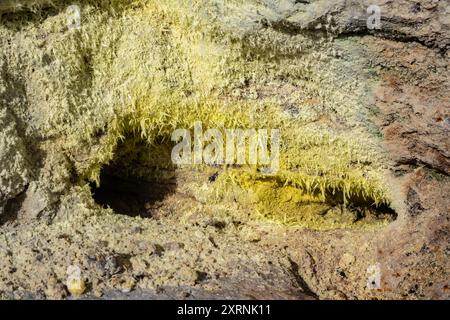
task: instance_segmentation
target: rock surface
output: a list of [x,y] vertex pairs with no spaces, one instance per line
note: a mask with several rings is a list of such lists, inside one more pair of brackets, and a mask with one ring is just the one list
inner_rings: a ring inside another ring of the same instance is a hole
[[[93,108],[99,95],[105,103],[125,97],[114,95],[92,69],[98,61],[92,61],[88,46],[79,48],[79,53],[62,64],[52,54],[52,49],[65,34],[65,1],[54,1],[51,15],[46,0],[38,4],[44,4],[41,16],[25,15],[29,2],[23,1],[20,10],[11,7],[11,1],[0,1],[2,39],[0,56],[0,298],[71,299],[67,281],[67,268],[74,265],[81,270],[84,298],[184,299],[205,298],[282,299],[449,299],[450,261],[450,106],[449,89],[450,1],[378,1],[381,11],[381,28],[367,30],[367,8],[375,1],[254,1],[224,10],[225,28],[232,29],[234,40],[258,51],[275,70],[312,52],[318,65],[324,55],[332,68],[337,59],[342,83],[333,78],[328,81],[307,72],[277,74],[276,83],[254,84],[244,78],[236,94],[241,101],[275,97],[288,118],[299,117],[306,125],[319,122],[331,131],[379,135],[388,160],[380,156],[389,173],[385,178],[391,189],[397,220],[386,225],[373,224],[366,228],[335,228],[327,231],[301,228],[264,219],[239,199],[247,195],[243,190],[231,190],[225,202],[210,202],[208,196],[217,191],[214,187],[219,170],[199,174],[192,172],[177,177],[177,187],[151,203],[148,217],[120,215],[95,203],[88,184],[78,173],[97,156],[107,136],[101,127],[113,117],[115,110]],[[355,79],[363,85],[353,87],[362,107],[354,114],[342,106],[357,102],[346,96],[342,98],[331,94],[347,79]],[[142,52],[134,52],[117,39],[104,44],[99,37],[97,46],[118,49],[108,57],[120,66]],[[330,89],[321,96],[308,98],[303,109],[294,104],[301,81]],[[152,52],[151,58],[162,63],[153,72],[164,70],[169,84],[176,78],[163,59],[165,52]],[[168,46],[166,33],[146,29],[131,31],[137,38],[142,31]],[[112,19],[103,8],[89,7],[89,1],[81,1],[89,15],[99,12],[99,22]],[[15,20],[23,15],[32,25],[51,31],[47,34],[33,31]],[[90,139],[82,143],[67,138],[85,129],[87,123]],[[80,92],[89,97],[77,110],[70,100]],[[74,83],[59,83],[67,70],[77,75]],[[33,46],[43,49],[35,58],[27,49]],[[320,103],[321,98],[335,101],[334,109]],[[123,60],[114,60],[116,52],[130,52]],[[120,74],[131,81],[141,74]],[[244,54],[233,58],[249,63]],[[200,79],[209,69],[194,74]],[[40,80],[55,75],[49,83]],[[305,43],[297,44],[299,35]],[[23,61],[31,61],[24,68]]]

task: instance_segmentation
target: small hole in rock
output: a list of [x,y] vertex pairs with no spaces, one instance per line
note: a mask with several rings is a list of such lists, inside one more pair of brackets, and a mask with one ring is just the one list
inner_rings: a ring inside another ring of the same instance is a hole
[[164,200],[170,195],[175,193],[176,183],[175,170],[171,167],[170,156],[170,146],[157,146],[158,150],[152,150],[156,147],[151,147],[143,141],[136,141],[133,139],[128,139],[118,144],[115,157],[112,162],[101,170],[100,177],[100,185],[98,188],[94,182],[90,184],[92,194],[95,202],[105,208],[111,208],[115,213],[135,217],[139,216],[146,218],[152,217],[154,212],[164,205]]
[[151,217],[153,211],[159,208],[166,197],[174,192],[176,186],[175,182],[150,182],[134,177],[129,177],[125,178],[119,177],[107,172],[102,172],[101,177],[102,185],[98,188],[92,184],[92,187],[94,201],[105,208],[109,207],[119,214],[131,216]]

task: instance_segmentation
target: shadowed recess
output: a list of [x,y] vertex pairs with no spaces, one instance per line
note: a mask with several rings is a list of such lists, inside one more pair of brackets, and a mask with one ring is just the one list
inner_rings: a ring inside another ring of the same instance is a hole
[[93,183],[90,184],[93,197],[96,203],[104,207],[113,209],[115,213],[126,215],[134,217],[138,216],[147,218],[152,217],[152,213],[161,207],[163,202],[167,197],[175,192],[176,186],[176,182],[175,171],[171,164],[170,157],[170,146],[151,146],[135,135],[130,135],[125,139],[118,143],[114,158],[109,165],[104,166],[101,170],[100,175],[100,185]]

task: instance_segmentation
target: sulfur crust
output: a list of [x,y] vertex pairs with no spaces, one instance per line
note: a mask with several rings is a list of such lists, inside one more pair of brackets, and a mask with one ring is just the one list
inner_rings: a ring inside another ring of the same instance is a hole
[[[115,158],[118,143],[125,141],[131,144],[144,140],[155,153],[169,144],[172,131],[178,128],[192,128],[195,121],[202,121],[204,128],[280,128],[282,135],[280,171],[268,179],[254,168],[228,168],[219,184],[235,183],[257,195],[259,208],[267,207],[271,201],[291,203],[325,203],[329,195],[339,194],[344,202],[357,198],[376,205],[391,203],[385,176],[388,161],[380,142],[369,121],[370,102],[366,100],[368,88],[362,79],[341,76],[344,66],[329,49],[326,38],[315,38],[299,35],[287,35],[257,22],[279,14],[261,1],[236,1],[216,2],[167,0],[163,1],[80,1],[82,21],[81,30],[67,30],[66,23],[65,1],[55,1],[49,4],[57,9],[57,14],[43,19],[37,18],[15,29],[1,24],[2,54],[8,57],[8,77],[27,82],[28,105],[18,107],[15,113],[32,119],[33,129],[44,139],[53,139],[58,147],[71,158],[80,178],[100,183],[100,169]],[[8,38],[14,45],[3,45]]]

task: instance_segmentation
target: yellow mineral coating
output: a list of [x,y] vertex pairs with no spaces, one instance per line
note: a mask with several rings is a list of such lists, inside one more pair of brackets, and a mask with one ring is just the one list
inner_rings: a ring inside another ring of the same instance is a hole
[[81,275],[81,271],[79,267],[77,266],[72,265],[68,267],[67,272],[68,277],[67,278],[66,285],[69,292],[74,296],[80,296],[84,293],[86,289],[86,285],[85,281]]
[[[225,168],[226,173],[219,184],[234,183],[255,195],[256,209],[264,215],[289,224],[293,216],[307,217],[299,203],[307,204],[310,212],[321,213],[330,196],[337,195],[346,203],[356,198],[375,205],[390,203],[389,190],[385,182],[385,172],[388,162],[379,138],[370,125],[368,103],[364,99],[368,89],[355,80],[341,78],[340,67],[331,55],[312,50],[320,45],[326,53],[327,43],[300,35],[289,37],[271,28],[261,29],[253,26],[255,12],[270,16],[270,10],[257,1],[227,1],[222,3],[199,1],[80,1],[82,22],[80,30],[67,30],[67,12],[61,9],[67,4],[62,0],[52,3],[60,12],[44,21],[37,19],[15,31],[0,25],[0,37],[11,40],[21,54],[7,59],[11,70],[20,70],[29,79],[28,94],[31,98],[29,113],[42,137],[51,139],[73,162],[81,182],[89,180],[100,184],[100,170],[121,153],[121,165],[129,165],[131,174],[135,169],[127,155],[141,162],[163,167],[169,164],[155,160],[157,154],[170,151],[170,134],[177,128],[192,128],[195,121],[202,121],[204,128],[276,128],[281,130],[282,138],[280,170],[268,179],[253,167]],[[148,152],[137,151],[136,144],[148,145]],[[305,225],[315,226],[314,220]]]
[[71,279],[69,280],[68,280],[66,286],[67,284],[68,291],[74,296],[80,296],[85,292],[86,288],[86,287],[85,283],[83,279]]

